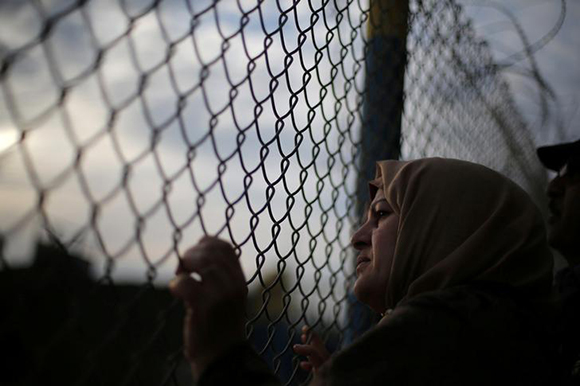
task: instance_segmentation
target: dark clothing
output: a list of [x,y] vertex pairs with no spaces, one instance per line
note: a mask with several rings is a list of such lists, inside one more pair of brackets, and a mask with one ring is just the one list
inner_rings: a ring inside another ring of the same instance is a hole
[[211,364],[204,372],[198,382],[198,386],[244,385],[265,386],[280,386],[281,384],[279,380],[265,362],[258,355],[249,343],[246,342],[233,348],[226,354]]
[[563,375],[567,385],[580,385],[580,264],[573,267],[569,267],[557,273],[556,280],[556,287],[560,295],[561,306],[560,327],[561,352],[562,358],[561,362]]
[[569,267],[564,269],[557,273],[556,278],[556,285],[557,289],[560,294],[563,303],[568,304],[580,296],[580,264],[573,267]]
[[246,385],[261,386],[280,386],[281,384],[278,379],[264,361],[257,354],[247,341],[233,348],[226,354],[211,364],[204,372],[198,382],[198,386]]
[[[400,305],[376,327],[336,355],[320,369],[317,375],[317,384],[324,385],[509,385],[554,385],[555,350],[549,321],[543,317],[548,311],[528,304],[509,288],[492,285],[464,286],[422,294]],[[204,386],[224,384],[278,385],[269,369],[247,345],[237,348],[209,368],[202,376],[199,384]]]

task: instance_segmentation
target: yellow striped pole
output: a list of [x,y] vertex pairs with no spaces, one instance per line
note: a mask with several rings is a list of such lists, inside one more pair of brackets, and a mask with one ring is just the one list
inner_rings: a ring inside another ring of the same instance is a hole
[[400,154],[401,122],[404,97],[404,80],[407,54],[406,47],[409,7],[408,0],[371,0],[367,25],[367,40],[365,64],[366,87],[363,101],[360,168],[358,190],[358,203],[357,208],[361,214],[368,197],[368,181],[374,178],[375,162],[382,159],[398,159]]

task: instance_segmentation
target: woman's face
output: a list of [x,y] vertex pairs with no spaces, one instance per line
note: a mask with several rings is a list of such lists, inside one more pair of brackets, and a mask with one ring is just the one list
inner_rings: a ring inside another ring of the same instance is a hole
[[356,269],[357,279],[354,286],[354,292],[358,300],[366,304],[379,313],[385,312],[386,290],[396,245],[399,216],[393,212],[392,208],[386,200],[383,189],[379,189],[370,205],[365,222],[352,237],[351,243],[358,252]]

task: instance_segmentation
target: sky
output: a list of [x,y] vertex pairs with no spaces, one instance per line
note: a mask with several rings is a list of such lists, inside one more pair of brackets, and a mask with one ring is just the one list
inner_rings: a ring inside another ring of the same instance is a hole
[[[564,5],[565,18],[557,34],[546,44],[534,54],[539,72],[554,93],[550,104],[552,115],[550,120],[543,123],[537,85],[529,76],[525,75],[532,67],[528,59],[520,60],[505,72],[516,101],[535,137],[536,145],[542,145],[575,140],[580,138],[580,128],[578,124],[580,117],[580,72],[577,67],[580,57],[580,46],[577,39],[580,34],[580,26],[577,22],[580,17],[580,0],[567,0]],[[529,43],[533,45],[541,40],[557,26],[562,12],[562,1],[526,0],[513,0],[498,2],[464,0],[465,10],[473,20],[476,31],[488,41],[498,62],[510,61],[513,55],[521,52],[523,45],[521,38],[511,20],[502,9],[509,11],[521,26]],[[494,4],[500,4],[501,8],[497,8]]]
[[[14,267],[30,264],[31,249],[38,230],[49,226],[66,242],[81,234],[73,248],[89,258],[96,278],[102,277],[109,269],[116,282],[144,282],[153,272],[155,284],[164,285],[172,277],[178,262],[176,249],[182,253],[205,233],[230,239],[241,246],[241,263],[251,288],[270,284],[272,273],[285,271],[285,289],[297,300],[311,295],[312,307],[320,306],[320,299],[329,297],[328,318],[337,311],[330,306],[346,295],[344,273],[353,269],[346,261],[352,218],[348,195],[354,195],[353,148],[340,145],[357,133],[347,133],[349,111],[335,112],[335,99],[319,85],[321,81],[332,86],[330,60],[339,61],[336,47],[330,46],[324,59],[315,58],[314,43],[325,44],[323,33],[302,44],[300,62],[296,54],[289,63],[283,59],[298,46],[296,23],[290,18],[273,38],[265,44],[263,28],[269,33],[277,29],[281,10],[266,6],[260,15],[253,11],[241,35],[237,30],[241,15],[235,2],[220,2],[215,10],[204,11],[212,2],[196,1],[192,11],[184,1],[168,0],[161,2],[157,12],[147,12],[148,1],[124,2],[125,10],[114,0],[93,0],[81,11],[73,11],[54,26],[44,44],[34,44],[44,19],[75,2],[61,1],[44,2],[44,11],[26,2],[3,2],[0,24],[4,54],[21,50],[4,81],[0,100],[1,188],[0,225],[3,233],[10,232],[4,249],[6,261]],[[297,9],[296,17],[304,22],[310,15],[306,2]],[[306,82],[303,67],[313,68],[311,78]],[[290,100],[291,91],[301,88],[299,99]],[[354,105],[354,94],[346,95],[343,102]],[[197,13],[193,35],[191,12]],[[21,131],[26,131],[25,139],[18,143]],[[334,121],[333,130],[324,121]]]
[[[81,232],[82,236],[74,246],[91,259],[97,278],[114,262],[113,275],[118,280],[143,281],[155,266],[157,283],[167,283],[177,263],[175,248],[183,251],[204,233],[218,234],[242,244],[242,263],[248,279],[258,272],[290,271],[288,286],[307,294],[319,287],[323,298],[342,270],[351,271],[346,250],[352,226],[350,200],[354,194],[353,145],[359,140],[356,90],[363,87],[364,75],[355,64],[364,57],[359,36],[352,36],[352,26],[361,25],[360,12],[353,6],[338,23],[335,12],[318,13],[313,33],[303,41],[297,31],[313,22],[308,2],[300,2],[295,13],[281,16],[293,4],[289,1],[270,2],[250,14],[239,34],[240,11],[236,2],[219,1],[215,13],[209,1],[164,0],[154,13],[146,0],[125,1],[91,0],[82,11],[73,11],[53,27],[43,45],[34,44],[46,18],[67,9],[75,1],[44,0],[42,10],[28,2],[13,0],[0,2],[0,45],[2,58],[18,50],[26,53],[15,57],[0,92],[0,231],[13,230],[5,248],[6,261],[17,266],[30,263],[32,240],[47,219],[58,235],[66,240]],[[537,145],[578,138],[580,75],[578,71],[580,1],[567,1],[566,18],[558,34],[534,56],[540,74],[553,91],[549,119],[542,121],[538,90],[530,79],[519,74],[532,66],[524,59],[505,71],[510,87]],[[506,16],[493,7],[465,0],[465,10],[479,36],[487,40],[498,63],[522,50],[522,42]],[[562,8],[559,1],[510,0],[501,3],[517,18],[530,42],[538,41],[556,25]],[[339,63],[343,45],[350,50],[333,79],[333,63]],[[39,191],[46,191],[42,205],[43,217],[38,215]],[[315,50],[331,41],[320,57]],[[248,12],[255,2],[240,2]],[[300,46],[301,55],[290,54]],[[151,74],[142,82],[141,73]]]

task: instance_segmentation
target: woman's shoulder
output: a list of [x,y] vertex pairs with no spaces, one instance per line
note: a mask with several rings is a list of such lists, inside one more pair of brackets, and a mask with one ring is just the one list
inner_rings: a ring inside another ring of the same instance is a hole
[[394,385],[398,380],[410,385],[429,383],[451,385],[461,384],[480,385],[486,384],[535,385],[551,384],[552,370],[551,355],[546,350],[532,320],[532,311],[510,289],[478,284],[473,286],[462,286],[421,294],[400,304],[391,314],[384,317],[378,326],[364,335],[340,355],[333,359],[332,370],[337,379],[356,381],[348,375],[355,368],[367,368],[355,376],[375,380],[382,375],[392,380]]
[[538,302],[531,301],[511,286],[499,283],[487,282],[473,282],[475,283],[426,292],[401,302],[397,308],[399,312],[416,310],[422,312],[434,312],[471,321],[474,314],[485,314],[492,315],[499,312],[505,312],[509,314],[526,314],[538,312],[542,307]]
[[463,285],[424,293],[402,302],[392,314],[382,320],[380,324],[388,324],[392,326],[401,323],[408,325],[418,323],[426,323],[437,330],[438,324],[453,325],[455,329],[452,333],[470,335],[479,340],[484,339],[497,345],[517,339],[521,341],[538,342],[542,345],[546,339],[550,340],[555,320],[555,309],[550,301],[543,301],[531,300],[510,286],[502,284],[485,282],[478,282],[467,285]]

